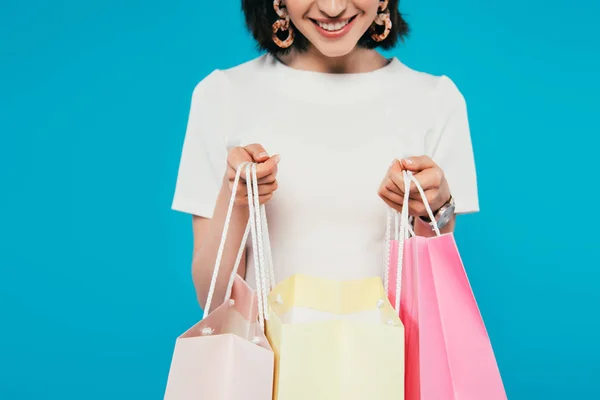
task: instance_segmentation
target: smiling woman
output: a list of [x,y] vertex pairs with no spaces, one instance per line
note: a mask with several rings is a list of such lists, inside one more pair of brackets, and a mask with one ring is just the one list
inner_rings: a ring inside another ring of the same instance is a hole
[[[385,58],[376,49],[392,47],[408,33],[408,26],[400,14],[397,0],[242,0],[242,4],[249,30],[266,54],[236,67],[213,72],[199,83],[194,91],[172,208],[193,215],[194,241],[193,277],[200,305],[205,305],[236,168],[244,161],[256,162],[260,200],[268,210],[275,278],[278,282],[298,273],[338,280],[382,276],[384,256],[384,222],[388,208],[409,208],[418,236],[434,235],[422,198],[414,187],[406,203],[404,199],[403,170],[412,170],[424,190],[442,232],[452,232],[456,214],[479,211],[476,178],[465,100],[453,82],[447,76],[435,76],[410,69],[397,58]],[[216,299],[223,299],[248,219],[246,192],[240,189],[214,290]],[[256,286],[255,261],[244,254],[238,271],[252,286]]]
[[[228,204],[238,168],[246,162],[256,163],[259,202],[267,207],[272,254],[273,280],[277,284],[299,274],[339,281],[356,280],[384,275],[386,217],[390,209],[407,210],[417,235],[426,236],[454,231],[455,215],[478,211],[477,183],[465,101],[451,79],[415,71],[396,58],[386,58],[376,50],[391,48],[408,33],[408,26],[400,14],[397,0],[242,0],[248,28],[265,54],[236,67],[215,71],[199,83],[194,91],[172,208],[193,215],[194,240],[193,278],[200,305],[210,309],[207,298],[224,299],[229,280],[239,259],[238,273],[253,287],[265,291],[264,275],[256,272],[260,265],[260,249],[240,248],[248,220],[248,196],[242,184],[231,210]],[[424,194],[423,198],[414,182],[405,197],[404,170],[412,171]],[[221,235],[226,219],[229,224],[227,239],[221,247]],[[220,269],[214,269],[218,258]]]

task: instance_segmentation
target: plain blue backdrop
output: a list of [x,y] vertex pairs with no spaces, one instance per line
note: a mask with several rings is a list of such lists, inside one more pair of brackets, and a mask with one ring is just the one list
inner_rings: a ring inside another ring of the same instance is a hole
[[[238,0],[114,1],[32,1],[0,0],[0,399],[162,399],[175,338],[200,317],[191,281],[190,264],[192,241],[190,217],[169,210],[193,86],[213,69],[233,66],[258,55],[244,28]],[[467,99],[478,170],[482,212],[460,218],[457,239],[491,337],[511,400],[600,399],[599,269],[597,235],[598,179],[598,44],[597,17],[600,7],[596,1],[516,0],[402,0],[402,8],[413,28],[411,39],[392,52],[412,68],[451,76]]]

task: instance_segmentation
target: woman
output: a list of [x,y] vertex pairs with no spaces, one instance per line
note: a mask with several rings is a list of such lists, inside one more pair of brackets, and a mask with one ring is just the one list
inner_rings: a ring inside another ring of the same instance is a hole
[[[413,171],[423,187],[444,233],[453,231],[456,214],[478,211],[476,175],[465,102],[460,92],[448,77],[439,77],[412,70],[396,58],[386,59],[376,49],[389,49],[408,33],[408,27],[398,10],[398,0],[241,0],[247,24],[259,45],[267,54],[233,68],[215,71],[199,83],[194,91],[173,204],[173,208],[193,215],[194,248],[193,277],[200,304],[204,307],[236,168],[243,161],[258,162],[260,202],[266,203],[276,279],[281,280],[296,273],[301,273],[340,280],[382,275],[386,206],[401,210],[403,206],[402,169]],[[248,217],[243,184],[240,189],[217,285],[216,298],[222,299]],[[418,235],[433,235],[424,206],[415,190],[408,205]],[[250,283],[254,282],[252,258],[246,255],[238,271]]]

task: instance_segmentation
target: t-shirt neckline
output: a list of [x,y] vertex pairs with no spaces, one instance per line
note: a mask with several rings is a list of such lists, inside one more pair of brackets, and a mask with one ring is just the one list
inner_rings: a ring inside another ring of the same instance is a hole
[[292,68],[270,54],[265,54],[263,61],[265,66],[264,71],[268,72],[268,79],[273,80],[274,85],[269,85],[296,98],[305,97],[313,102],[321,102],[331,104],[333,95],[336,103],[346,102],[353,102],[357,99],[365,98],[385,91],[389,86],[389,78],[393,76],[397,77],[397,73],[403,69],[403,64],[395,57],[388,58],[389,62],[385,66],[369,72],[349,73],[335,73],[319,72]]

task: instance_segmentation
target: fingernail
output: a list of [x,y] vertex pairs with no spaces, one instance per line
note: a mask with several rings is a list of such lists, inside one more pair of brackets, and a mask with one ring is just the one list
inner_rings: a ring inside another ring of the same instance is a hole
[[277,164],[279,163],[281,158],[279,154],[277,154],[272,157],[276,165]]
[[409,164],[407,165],[413,164],[413,161],[409,159],[403,159],[404,163]]
[[269,157],[267,152],[262,152],[258,154],[258,157],[261,158]]

